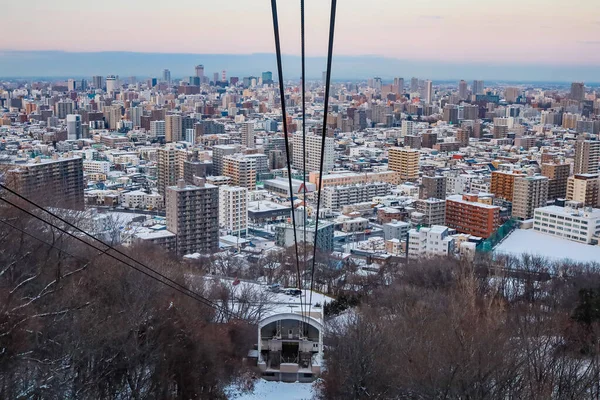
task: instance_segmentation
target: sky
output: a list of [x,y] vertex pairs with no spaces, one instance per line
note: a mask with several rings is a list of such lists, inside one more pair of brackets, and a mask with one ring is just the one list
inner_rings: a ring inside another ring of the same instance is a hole
[[[597,0],[510,0],[339,0],[335,35],[335,55],[373,55],[403,59],[463,63],[536,64],[600,66],[600,4]],[[13,32],[0,40],[0,50],[118,51],[229,54],[270,53],[274,51],[270,0],[126,0],[81,1],[77,0],[30,0],[5,2],[1,13],[12,16],[3,20],[3,32]],[[326,0],[306,0],[307,55],[318,56],[326,54],[330,2]],[[287,54],[299,54],[299,0],[278,0],[282,41],[282,51]]]

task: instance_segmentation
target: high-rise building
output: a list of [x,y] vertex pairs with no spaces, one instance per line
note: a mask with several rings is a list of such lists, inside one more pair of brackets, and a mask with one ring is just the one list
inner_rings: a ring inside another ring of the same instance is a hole
[[560,198],[562,199],[566,198],[567,188],[567,184],[570,173],[570,164],[566,163],[542,163],[541,168],[541,174],[549,178],[548,199],[552,200]]
[[68,140],[76,140],[82,138],[83,134],[81,120],[81,115],[75,114],[68,114],[66,117]]
[[256,169],[255,160],[251,158],[248,158],[242,155],[229,155],[222,158],[222,175],[227,176],[232,178],[232,182],[234,186],[239,186],[244,187],[250,190],[256,190]]
[[432,82],[431,80],[427,80],[425,83],[425,103],[427,104],[431,104],[433,99],[433,91]]
[[68,79],[67,83],[67,87],[69,91],[76,91],[77,87],[76,81],[73,79]]
[[479,94],[484,94],[484,81],[482,80],[474,80],[473,83],[472,89],[472,93],[476,95]]
[[392,171],[398,172],[401,180],[405,181],[410,180],[416,180],[419,176],[419,165],[420,151],[406,147],[402,148],[398,147],[389,148],[388,164],[388,168]]
[[248,200],[248,189],[244,187],[230,186],[225,185],[219,187],[219,223],[221,228],[226,230],[231,235],[246,234],[248,226],[248,210],[247,206]]
[[105,80],[106,86],[106,92],[110,95],[112,96],[114,92],[118,91],[119,87],[119,80],[118,76],[112,75],[110,75],[106,77],[106,82]]
[[219,79],[219,74],[220,73],[217,72],[213,73],[213,83],[216,84],[218,83]]
[[213,170],[216,176],[223,175],[223,158],[226,156],[235,154],[237,150],[236,146],[230,145],[214,145],[213,148],[212,161],[213,159]]
[[525,175],[521,173],[502,171],[492,171],[491,185],[490,192],[499,198],[512,202],[513,198],[515,181],[516,178],[524,176]]
[[444,106],[443,113],[443,120],[449,123],[450,124],[457,125],[459,121],[459,109],[457,105],[453,104],[447,104]]
[[401,136],[414,135],[414,125],[415,125],[413,121],[404,120],[402,121],[401,130]]
[[56,116],[60,119],[65,119],[67,115],[72,114],[73,114],[74,108],[74,103],[71,101],[66,100],[62,100],[56,103]]
[[571,84],[570,97],[573,100],[582,101],[584,98],[585,94],[585,90],[584,83],[582,82],[574,82]]
[[92,79],[92,83],[95,89],[103,89],[104,87],[103,81],[103,77],[101,76],[93,76]]
[[420,199],[428,199],[432,198],[437,199],[445,199],[446,195],[446,176],[423,176],[420,191]]
[[599,203],[600,179],[598,174],[577,174],[568,178],[567,187],[567,201],[575,201],[581,203],[587,207],[598,207]]
[[176,234],[176,251],[178,255],[197,253],[209,255],[218,250],[219,226],[219,192],[218,187],[203,182],[198,186],[186,185],[184,180],[179,180],[176,186],[170,186],[166,188],[166,211],[167,229]]
[[170,145],[165,147],[159,148],[157,150],[157,188],[160,195],[164,198],[166,191],[166,187],[173,186],[177,183],[178,177],[176,159],[176,149]]
[[415,93],[419,91],[419,79],[415,77],[414,76],[411,80],[410,89],[411,93]]
[[395,78],[394,79],[394,86],[396,87],[397,91],[398,94],[402,94],[404,90],[404,84],[405,86],[404,79],[405,78],[397,77]]
[[133,106],[135,107],[131,107],[129,111],[131,120],[134,127],[140,127],[141,125],[141,117],[143,114],[143,108],[140,106]]
[[600,141],[584,140],[576,140],[575,149],[574,174],[595,174],[599,172],[600,154]]
[[458,87],[459,97],[461,100],[465,100],[467,99],[468,91],[468,86],[466,81],[462,80],[459,83]]
[[487,238],[491,236],[499,226],[499,217],[500,207],[484,203],[484,199],[480,199],[478,195],[467,194],[461,195],[453,195],[446,198],[446,226],[455,229],[460,233],[464,233],[483,238]]
[[9,187],[25,197],[32,199],[41,205],[69,209],[83,210],[84,206],[83,160],[78,157],[68,157],[60,158],[56,155],[51,158],[45,158],[37,157],[33,159],[29,159],[24,162],[15,163],[15,159],[0,160],[0,170],[4,172],[4,182]]
[[516,87],[507,87],[505,90],[505,100],[510,103],[515,103],[520,94],[520,89]]
[[[312,172],[320,170],[321,153],[322,145],[322,138],[320,135],[306,134],[306,173]],[[293,135],[293,162],[294,168],[302,171],[303,167],[303,156],[304,152],[303,143],[303,136],[300,132]],[[323,173],[325,174],[332,170],[335,164],[334,139],[330,137],[325,137],[325,144],[323,166]]]
[[171,84],[171,73],[169,69],[164,69],[162,78],[163,82],[168,83],[166,84]]
[[195,71],[196,77],[198,77],[202,79],[204,76],[204,66],[200,64],[195,67]]
[[430,226],[435,225],[441,225],[445,224],[445,217],[446,201],[442,199],[434,198],[429,198],[425,199],[420,199],[415,202],[417,212],[423,214],[423,223]]
[[269,84],[273,82],[272,76],[272,72],[270,71],[266,71],[262,73],[262,83],[265,84]]
[[150,124],[150,136],[155,137],[160,137],[164,138],[165,136],[165,121],[159,120],[155,121],[151,121]]
[[526,176],[526,177],[517,177],[514,182],[514,191],[512,205],[512,217],[521,220],[525,220],[533,218],[535,209],[537,208],[546,206],[548,198],[549,181],[546,176]]
[[241,123],[241,138],[242,146],[249,148],[255,148],[254,131],[254,121],[249,121]]
[[183,140],[182,123],[182,116],[178,114],[172,114],[166,116],[165,121],[165,138],[166,142],[177,142]]

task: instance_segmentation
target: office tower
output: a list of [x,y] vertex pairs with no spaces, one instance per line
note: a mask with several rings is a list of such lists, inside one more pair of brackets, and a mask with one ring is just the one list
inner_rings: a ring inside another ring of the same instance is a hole
[[178,178],[176,160],[176,151],[175,147],[167,145],[166,147],[160,148],[157,149],[157,187],[158,191],[164,198],[166,191],[166,187],[172,186],[176,184]]
[[431,80],[427,80],[425,83],[425,103],[427,104],[431,104],[433,99],[433,93],[432,82]]
[[248,189],[244,187],[231,186],[225,185],[219,187],[219,223],[221,228],[226,230],[229,235],[247,234],[248,210],[247,206],[248,200]]
[[463,106],[463,120],[477,120],[479,115],[479,106],[475,105],[465,104]]
[[197,77],[202,79],[204,76],[204,66],[202,65],[198,65],[195,67],[195,71],[196,77]]
[[482,202],[479,195],[469,194],[455,195],[449,196],[446,200],[446,226],[455,229],[460,233],[464,233],[483,238],[487,238],[491,236],[500,225],[499,218],[500,207],[487,204]]
[[182,116],[178,114],[172,114],[166,116],[165,121],[165,138],[166,142],[177,142],[183,140],[182,123]]
[[327,72],[325,71],[323,71],[322,74],[322,85],[324,86],[326,83]]
[[110,75],[106,77],[106,92],[110,95],[112,96],[114,92],[118,91],[119,87],[119,81],[118,76]]
[[226,70],[222,70],[221,82],[227,82],[227,79]]
[[446,176],[423,176],[420,191],[420,199],[428,199],[432,198],[437,199],[445,199],[446,195]]
[[60,158],[56,155],[49,159],[39,157],[15,164],[13,159],[0,159],[0,171],[4,171],[4,181],[6,185],[20,194],[35,201],[44,206],[58,207],[68,209],[84,210],[84,202],[83,160],[78,157],[70,157]]
[[86,91],[88,88],[88,84],[87,80],[83,79],[80,81],[79,82],[79,89],[82,91]]
[[67,115],[72,114],[73,114],[74,108],[74,104],[72,101],[66,100],[62,100],[56,103],[56,114],[59,119],[65,119]]
[[419,82],[418,78],[414,77],[411,79],[410,89],[411,93],[415,93],[419,91]]
[[254,121],[250,121],[248,122],[243,122],[241,125],[241,138],[242,146],[249,148],[255,148],[254,129]]
[[574,201],[582,203],[585,207],[599,207],[599,202],[600,180],[598,174],[577,174],[568,178],[567,187],[567,201]]
[[164,69],[163,72],[162,78],[163,82],[170,84],[171,84],[171,73],[169,69]]
[[373,80],[373,85],[372,87],[376,90],[381,91],[382,87],[382,81],[380,77],[374,77]]
[[569,113],[564,113],[562,117],[562,128],[574,130],[577,128],[577,122],[581,115],[577,114]]
[[77,87],[76,86],[76,81],[73,79],[68,79],[67,83],[67,87],[69,91],[76,91]]
[[213,83],[216,84],[218,83],[219,79],[219,74],[220,73],[217,72],[213,73]]
[[167,229],[176,234],[176,252],[179,256],[194,253],[209,255],[218,250],[219,226],[219,192],[216,186],[201,182],[198,186],[186,185],[184,180],[179,180],[176,186],[169,186],[166,190],[166,209]]
[[82,138],[82,134],[81,115],[75,114],[69,114],[66,116],[67,128],[67,134],[69,140],[76,140]]
[[134,127],[140,127],[141,125],[141,117],[143,114],[143,108],[140,106],[135,106],[130,108],[130,117]]
[[254,159],[245,157],[242,155],[229,155],[222,158],[222,175],[227,176],[232,178],[232,182],[234,186],[241,186],[251,190],[256,190],[256,168]]
[[484,94],[484,81],[482,80],[474,80],[473,83],[472,89],[472,93],[476,95],[479,94]]
[[508,201],[512,202],[513,198],[514,190],[514,183],[516,178],[524,176],[524,174],[520,173],[500,171],[493,171],[492,174],[490,191],[498,198]]
[[548,199],[549,181],[546,176],[527,176],[516,178],[514,184],[514,191],[512,205],[512,217],[521,220],[525,220],[533,218],[535,209],[546,205]]
[[192,128],[193,129],[188,129],[185,129],[184,133],[185,137],[184,140],[189,143],[194,144],[196,143],[196,130]]
[[402,181],[415,180],[419,177],[419,160],[420,154],[418,150],[411,149],[406,147],[402,148],[398,147],[389,148],[388,167],[391,171],[395,171],[399,173],[400,178]]
[[510,103],[514,103],[520,95],[520,89],[516,87],[507,87],[505,90],[505,100]]
[[[305,173],[320,171],[320,167],[322,143],[322,138],[320,135],[306,134],[306,169]],[[295,169],[302,171],[303,167],[303,155],[304,153],[302,133],[297,133],[293,135],[293,164]],[[323,166],[323,173],[325,174],[332,170],[335,164],[334,139],[326,136],[325,140],[325,144]]]
[[93,76],[92,79],[92,83],[95,89],[102,89],[104,88],[103,81],[103,77],[101,76]]
[[262,72],[262,83],[265,84],[271,84],[273,81],[272,76],[272,72],[270,71],[264,71],[266,72]]
[[404,78],[399,77],[395,77],[397,78],[394,78],[394,86],[396,86],[398,95],[399,94],[402,94],[404,90]]
[[584,99],[585,93],[584,83],[582,82],[574,82],[571,84],[570,97],[572,100],[581,101]]
[[164,138],[166,134],[165,121],[151,121],[150,124],[150,136],[151,136],[155,138],[160,137]]
[[116,130],[121,119],[122,115],[121,110],[121,106],[117,105],[112,106],[104,106],[102,110],[104,118],[109,129]]
[[415,125],[413,121],[404,120],[402,121],[401,130],[401,136],[405,136],[414,135],[414,125]]
[[458,87],[459,97],[462,100],[467,100],[468,90],[467,82],[463,80],[462,79],[459,83]]
[[600,154],[600,141],[583,140],[577,139],[575,147],[574,174],[596,174],[599,172]]
[[564,163],[560,164],[554,163],[542,163],[541,168],[541,174],[549,178],[548,199],[552,200],[560,198],[562,199],[566,198],[568,180],[570,173],[570,164]]
[[449,123],[450,124],[457,125],[459,121],[458,115],[459,113],[459,109],[457,105],[451,104],[447,104],[444,106],[443,113],[443,120]]

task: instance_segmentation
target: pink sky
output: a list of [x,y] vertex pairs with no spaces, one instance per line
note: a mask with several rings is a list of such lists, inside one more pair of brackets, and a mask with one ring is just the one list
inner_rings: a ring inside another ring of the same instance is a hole
[[[579,65],[600,65],[600,0],[508,0],[339,0],[334,53],[340,55],[380,55],[385,57],[464,62],[476,61],[506,63],[541,63]],[[106,0],[102,1],[54,0],[32,0],[25,2],[11,2],[2,8],[3,14],[11,16],[3,20],[3,36],[0,49],[11,50],[122,51],[206,53],[249,53],[274,51],[270,0],[180,0],[176,1],[152,0]],[[325,55],[330,2],[322,0],[306,0],[307,14],[307,54],[312,55]],[[283,53],[299,54],[299,0],[279,0]]]

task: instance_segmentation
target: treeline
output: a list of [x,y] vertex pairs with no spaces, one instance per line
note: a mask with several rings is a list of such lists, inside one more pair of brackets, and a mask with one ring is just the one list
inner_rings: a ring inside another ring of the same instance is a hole
[[[0,205],[0,362],[0,399],[225,399],[224,388],[244,373],[242,359],[255,341],[255,330],[249,324],[235,321],[216,323],[217,318],[213,309],[144,276],[113,259],[18,211]],[[132,256],[179,282],[185,282],[188,275],[184,265],[157,248],[137,246],[126,251]],[[204,290],[203,285],[196,285],[195,291]],[[48,242],[43,243],[30,235]]]
[[429,259],[391,266],[388,270],[390,283],[362,296],[359,306],[330,319],[326,336],[326,369],[320,387],[320,397],[327,399],[600,399],[600,271],[594,266],[579,265],[567,262],[553,263],[538,257],[525,256],[521,258],[481,258],[469,263],[451,259]]

